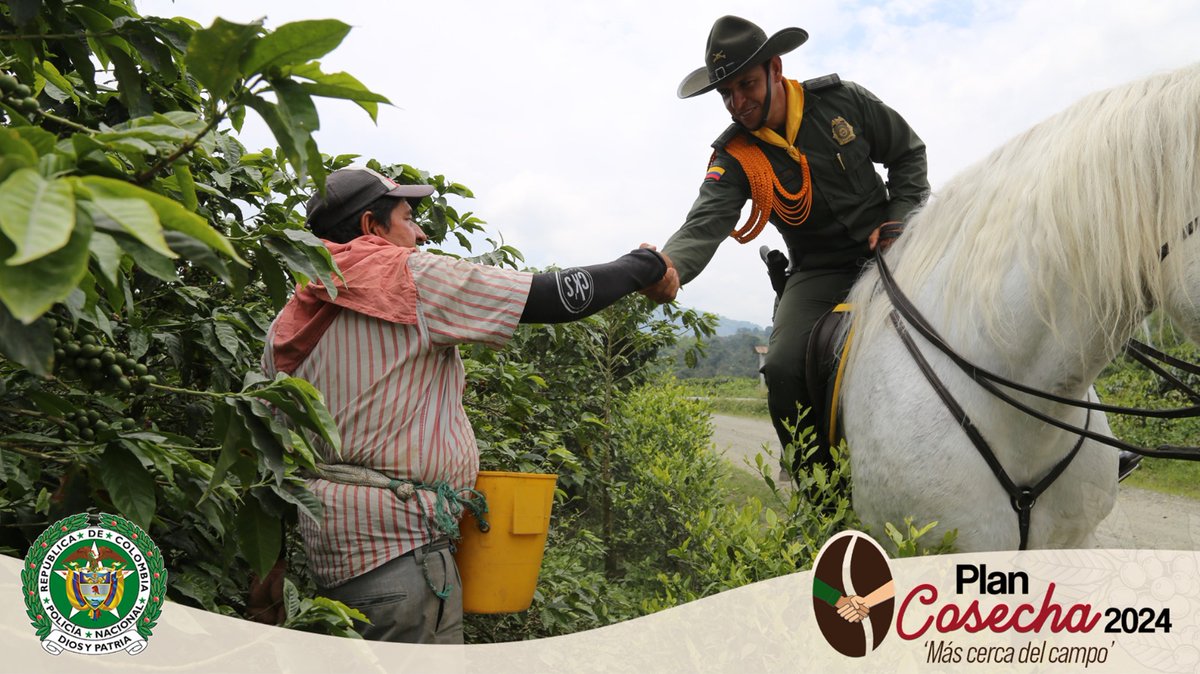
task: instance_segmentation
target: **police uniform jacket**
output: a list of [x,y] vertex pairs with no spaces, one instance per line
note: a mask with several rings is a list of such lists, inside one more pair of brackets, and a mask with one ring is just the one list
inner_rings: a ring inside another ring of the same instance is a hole
[[[926,198],[929,191],[925,144],[901,116],[866,89],[833,74],[805,82],[804,115],[794,144],[807,158],[815,187],[810,216],[797,227],[780,222],[775,212],[770,220],[782,233],[793,269],[846,267],[869,255],[868,237],[883,221],[904,221],[910,212]],[[734,123],[712,144],[715,150],[708,175],[682,227],[665,243],[664,252],[671,257],[683,284],[691,281],[708,264],[720,243],[741,223],[742,209],[751,193],[745,171],[724,147],[736,134],[744,134],[763,150],[781,184],[791,193],[798,193],[803,185],[801,166],[783,150],[758,140]],[[877,162],[886,168],[888,177],[886,185],[874,168]]]

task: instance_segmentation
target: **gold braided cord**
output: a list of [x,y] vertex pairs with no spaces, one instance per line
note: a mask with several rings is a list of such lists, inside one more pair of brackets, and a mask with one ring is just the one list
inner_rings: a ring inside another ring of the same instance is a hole
[[752,208],[749,218],[742,226],[732,232],[731,236],[741,243],[747,243],[757,237],[773,214],[778,211],[780,221],[790,226],[797,226],[805,222],[810,213],[812,200],[811,177],[807,157],[793,147],[788,147],[788,154],[801,165],[802,181],[800,191],[792,193],[783,186],[762,149],[742,135],[738,135],[724,147],[741,166],[750,184]]

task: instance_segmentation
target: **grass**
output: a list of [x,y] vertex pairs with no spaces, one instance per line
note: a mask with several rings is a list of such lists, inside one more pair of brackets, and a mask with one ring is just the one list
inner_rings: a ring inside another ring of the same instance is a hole
[[760,476],[730,461],[726,461],[726,485],[729,491],[729,504],[739,507],[749,502],[752,497],[756,497],[761,502],[769,506],[775,504],[775,498],[771,491]]
[[1141,467],[1121,484],[1125,485],[1200,500],[1200,464],[1189,461],[1147,458],[1143,460]]
[[746,377],[719,377],[700,379],[683,379],[679,380],[687,395],[706,399],[712,406],[714,413],[754,418],[769,419],[766,388],[760,384],[758,378]]
[[[757,378],[748,377],[689,378],[678,380],[687,395],[705,399],[711,407],[713,413],[770,420],[767,404],[767,392]],[[760,475],[754,472],[752,467],[726,459],[725,464],[725,481],[730,493],[729,503],[739,507],[749,502],[752,497],[769,506],[775,504],[775,497]],[[764,454],[764,460],[773,464],[777,460]]]

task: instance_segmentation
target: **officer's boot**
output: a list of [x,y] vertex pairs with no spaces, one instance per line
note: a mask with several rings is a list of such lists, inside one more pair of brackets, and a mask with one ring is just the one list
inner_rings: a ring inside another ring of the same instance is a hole
[[1119,451],[1119,459],[1118,482],[1122,481],[1138,468],[1143,457],[1139,454],[1125,450]]

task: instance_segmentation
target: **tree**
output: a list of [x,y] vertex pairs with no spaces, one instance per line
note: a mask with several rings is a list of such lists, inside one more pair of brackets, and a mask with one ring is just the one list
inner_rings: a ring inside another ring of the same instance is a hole
[[[356,158],[321,154],[312,135],[320,127],[314,97],[352,99],[373,119],[384,98],[347,73],[325,73],[318,59],[337,47],[350,29],[337,20],[300,21],[275,28],[217,20],[207,29],[187,20],[140,16],[130,0],[14,0],[0,6],[0,403],[0,552],[19,556],[49,523],[80,512],[118,512],[149,532],[167,558],[169,598],[229,615],[245,613],[251,576],[265,577],[282,554],[291,572],[274,616],[290,626],[351,635],[348,609],[311,593],[291,524],[298,517],[320,517],[320,505],[303,485],[319,446],[338,447],[338,432],[316,389],[301,379],[258,374],[265,330],[295,284],[319,280],[328,287],[337,271],[325,247],[303,228],[298,208],[329,172]],[[594,627],[724,587],[709,580],[726,568],[700,555],[714,537],[744,545],[761,526],[757,514],[737,518],[725,510],[716,463],[708,456],[702,411],[667,384],[649,381],[649,363],[683,331],[711,335],[711,324],[692,312],[655,313],[645,300],[635,298],[578,324],[525,328],[504,353],[476,350],[465,355],[472,393],[466,402],[479,436],[485,466],[512,470],[551,469],[563,476],[558,521],[576,525],[556,528],[536,627],[497,622],[487,638],[508,638]],[[435,244],[454,237],[470,250],[469,234],[482,231],[484,223],[447,200],[473,196],[467,187],[405,165],[381,166],[373,158],[366,163],[401,182],[433,184],[435,191],[416,216]],[[264,118],[278,146],[250,153],[237,138],[248,110]],[[515,267],[523,259],[515,248],[496,244],[476,260]],[[737,583],[780,567],[776,559],[729,560],[756,572],[726,574]],[[689,569],[709,568],[703,586],[692,584]],[[787,525],[771,539],[790,547]]]
[[[219,19],[205,29],[187,20],[140,16],[125,0],[49,1],[0,6],[0,150],[0,354],[0,543],[7,554],[21,554],[48,523],[84,510],[118,512],[149,531],[168,559],[170,598],[228,614],[244,613],[250,576],[265,576],[283,551],[294,562],[283,600],[290,625],[348,633],[347,612],[332,602],[302,598],[302,560],[288,524],[298,516],[319,517],[321,507],[303,486],[302,471],[313,466],[317,442],[337,447],[337,432],[315,389],[299,378],[262,379],[258,364],[266,329],[294,283],[329,282],[337,272],[326,250],[302,225],[298,208],[329,171],[351,163],[354,157],[321,155],[311,134],[319,128],[314,96],[356,101],[372,119],[385,99],[346,73],[324,73],[318,59],[338,45],[350,29],[337,20],[303,21],[268,30],[258,23],[237,24]],[[619,478],[611,412],[644,377],[643,367],[679,328],[652,316],[648,303],[630,301],[620,310],[579,324],[523,330],[511,354],[478,350],[466,359],[476,396],[468,402],[490,465],[511,469],[548,466],[566,473],[563,483],[580,503],[607,496]],[[407,166],[383,166],[370,164],[401,182],[433,184],[436,194],[417,215],[435,245],[454,236],[470,250],[467,234],[482,231],[482,220],[452,208],[447,197],[472,197],[467,187]],[[248,109],[265,119],[279,147],[250,153],[237,138]],[[522,259],[518,250],[496,244],[478,260],[514,266]],[[687,330],[710,331],[692,312],[682,312]]]
[[[345,72],[326,73],[318,60],[340,43],[350,28],[337,20],[300,21],[268,30],[259,23],[237,24],[219,19],[206,29],[188,20],[140,16],[129,0],[23,1],[0,6],[0,304],[0,546],[9,554],[22,554],[39,531],[61,516],[89,509],[119,512],[151,533],[168,558],[171,598],[227,613],[241,613],[250,572],[264,577],[283,550],[285,523],[298,516],[319,517],[320,506],[304,488],[300,472],[313,466],[315,443],[338,444],[337,431],[316,390],[305,381],[284,376],[269,382],[257,373],[265,329],[295,283],[330,281],[337,272],[325,247],[303,228],[297,206],[350,156],[324,157],[312,137],[320,125],[314,97],[352,99],[374,120],[379,104],[389,102]],[[447,195],[471,196],[468,188],[405,166],[379,167],[400,181],[434,184],[434,200],[418,215],[436,239],[480,230],[482,222],[447,205]],[[237,138],[248,109],[265,119],[279,148],[249,153]],[[324,610],[346,625],[336,606],[300,602],[292,585],[288,604],[293,624],[306,624]],[[490,253],[497,261],[513,263],[520,253],[506,246]]]
[[674,372],[678,378],[749,377],[757,378],[759,374],[759,356],[755,350],[756,346],[765,346],[769,340],[769,331],[756,331],[742,328],[734,335],[716,336],[705,340],[703,356],[696,359],[695,363],[688,363],[685,359],[685,350],[692,347],[686,338],[675,348],[674,361]]

